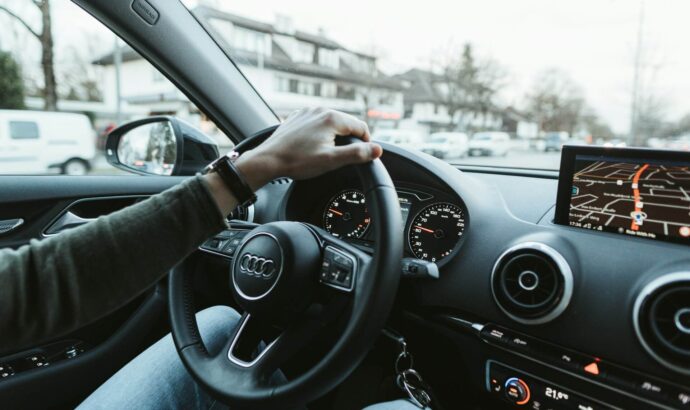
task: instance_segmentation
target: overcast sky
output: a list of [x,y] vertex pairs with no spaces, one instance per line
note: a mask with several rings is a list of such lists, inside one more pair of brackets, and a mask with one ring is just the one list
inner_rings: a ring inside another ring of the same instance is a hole
[[[549,68],[559,68],[567,72],[573,80],[581,85],[590,104],[617,132],[626,132],[628,128],[636,38],[641,1],[631,0],[587,0],[565,1],[543,0],[458,0],[392,1],[349,0],[342,4],[301,0],[266,0],[244,1],[218,0],[217,4],[227,11],[264,21],[273,22],[277,13],[291,16],[297,29],[314,32],[322,27],[331,38],[350,48],[362,51],[380,50],[382,69],[391,74],[416,66],[427,69],[435,53],[447,49],[449,44],[473,43],[478,54],[498,61],[509,73],[508,86],[502,95],[503,103],[519,106],[538,73]],[[644,44],[645,80],[656,95],[664,99],[668,107],[668,118],[673,120],[690,111],[690,23],[690,0],[646,0],[645,5]],[[54,0],[55,24],[58,47],[83,42],[86,34],[99,31],[102,39],[108,38],[81,10],[66,0]],[[8,30],[0,27],[0,46],[5,46]],[[0,0],[10,4],[28,3],[28,0]],[[112,41],[101,41],[103,48],[111,47]]]

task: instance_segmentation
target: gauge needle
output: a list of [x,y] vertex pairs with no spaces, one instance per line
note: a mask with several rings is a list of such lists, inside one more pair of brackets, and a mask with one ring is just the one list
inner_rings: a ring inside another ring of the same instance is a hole
[[434,233],[434,231],[430,229],[422,227],[422,226],[419,225],[417,226],[416,227],[423,231],[430,233]]
[[334,209],[330,208],[329,209],[330,212],[334,213],[339,216],[343,216],[343,213]]

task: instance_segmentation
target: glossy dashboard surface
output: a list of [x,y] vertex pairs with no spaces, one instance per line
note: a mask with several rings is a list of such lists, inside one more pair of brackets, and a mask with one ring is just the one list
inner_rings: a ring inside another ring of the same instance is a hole
[[[585,230],[552,224],[557,182],[552,175],[542,173],[535,177],[518,175],[506,170],[493,170],[489,173],[465,172],[426,155],[410,153],[395,147],[386,146],[383,161],[400,191],[413,190],[434,195],[434,200],[447,201],[462,206],[467,220],[462,239],[451,255],[441,263],[440,278],[434,281],[418,281],[403,283],[403,302],[412,309],[433,309],[447,312],[477,324],[494,323],[567,349],[583,352],[632,369],[689,386],[688,375],[675,372],[660,364],[646,351],[636,336],[633,315],[635,301],[641,290],[652,281],[669,273],[690,271],[690,250],[684,246]],[[491,289],[491,278],[499,256],[512,247],[527,242],[542,243],[560,254],[572,273],[572,295],[564,311],[550,321],[536,325],[522,323],[511,318],[498,306]],[[275,184],[266,188],[267,192],[257,204],[258,223],[274,219],[300,220],[322,226],[324,208],[331,197],[343,189],[357,188],[356,176],[351,171],[345,169],[316,180]],[[269,202],[265,196],[282,196],[282,200]]]

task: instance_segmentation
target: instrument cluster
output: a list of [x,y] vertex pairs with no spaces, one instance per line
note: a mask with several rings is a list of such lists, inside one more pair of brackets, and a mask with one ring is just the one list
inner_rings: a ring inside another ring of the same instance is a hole
[[[400,188],[398,192],[405,236],[406,252],[410,256],[427,261],[439,263],[448,259],[458,247],[464,234],[467,223],[467,214],[463,205],[448,198],[414,189],[406,189]],[[345,188],[331,195],[322,210],[321,226],[336,237],[365,244],[372,241],[370,226],[372,221],[368,211],[365,196],[359,189]]]

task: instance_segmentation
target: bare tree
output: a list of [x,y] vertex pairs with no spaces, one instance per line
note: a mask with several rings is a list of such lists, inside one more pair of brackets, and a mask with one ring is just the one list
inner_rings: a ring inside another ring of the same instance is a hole
[[86,34],[85,32],[86,47],[76,47],[72,46],[68,47],[61,53],[62,57],[58,60],[59,69],[58,70],[59,83],[58,92],[63,98],[70,100],[93,101],[102,101],[102,91],[100,87],[100,81],[98,69],[95,65],[91,64],[92,58],[97,54],[103,43],[103,39],[96,36],[92,33]]
[[493,102],[497,94],[504,84],[505,72],[495,61],[489,59],[479,60],[475,57],[472,45],[467,42],[459,53],[457,47],[450,46],[450,52],[442,53],[440,59],[432,63],[439,74],[434,81],[438,92],[450,118],[449,128],[454,129],[463,124],[465,115],[472,113],[478,113],[484,116],[484,122],[494,104]]
[[649,91],[642,91],[637,95],[636,112],[634,116],[634,125],[633,144],[637,146],[641,146],[645,144],[648,139],[661,136],[668,127],[667,119],[667,105],[666,100]]
[[52,22],[50,4],[50,0],[31,0],[31,3],[37,8],[41,15],[41,30],[36,30],[26,19],[4,5],[0,5],[0,10],[9,16],[21,25],[34,37],[41,43],[41,62],[44,80],[43,90],[44,105],[44,109],[50,111],[55,111],[57,108],[57,94],[54,65],[54,55],[53,51],[54,43],[52,32]]
[[572,81],[568,75],[557,69],[551,69],[541,73],[537,78],[531,91],[527,96],[526,110],[539,125],[540,131],[565,131],[573,135],[581,121],[585,106],[585,102],[582,90],[577,84]]
[[684,115],[681,119],[676,122],[671,123],[664,127],[664,129],[661,133],[661,137],[666,137],[664,138],[672,137],[676,137],[688,134],[690,134],[690,113]]
[[600,118],[592,108],[586,108],[582,114],[580,127],[593,138],[613,138],[614,134],[609,125]]

